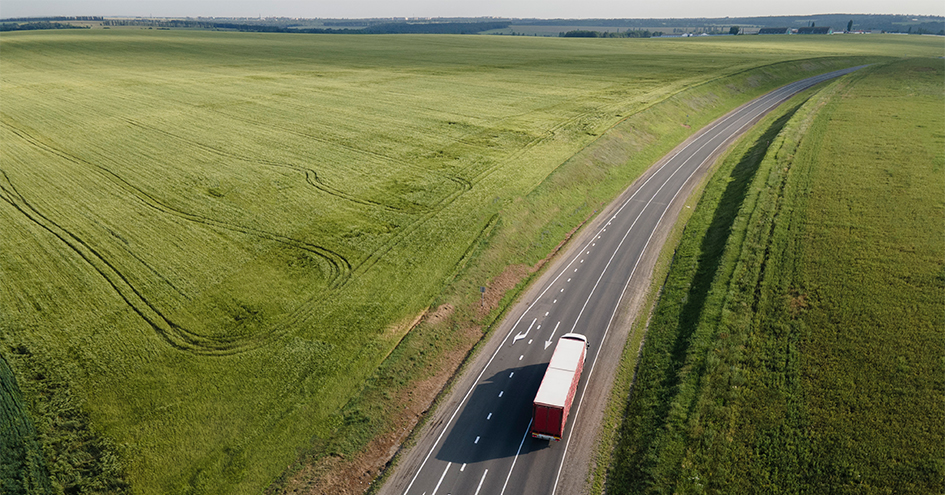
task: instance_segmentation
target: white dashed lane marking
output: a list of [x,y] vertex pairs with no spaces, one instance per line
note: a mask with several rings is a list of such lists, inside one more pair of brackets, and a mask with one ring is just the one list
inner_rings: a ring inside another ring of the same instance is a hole
[[476,491],[474,495],[478,495],[480,491],[485,478],[487,473],[488,473],[488,469],[486,469],[483,474]]

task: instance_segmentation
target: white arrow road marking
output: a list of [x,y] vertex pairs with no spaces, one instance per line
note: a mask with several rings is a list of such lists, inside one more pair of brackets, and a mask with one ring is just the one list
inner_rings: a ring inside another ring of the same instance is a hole
[[537,320],[537,317],[536,317],[525,332],[517,334],[513,339],[513,341],[512,345],[514,345],[517,341],[525,338]]
[[544,347],[546,349],[552,344],[552,340],[555,333],[557,329],[560,324],[560,320],[554,328],[552,333],[549,337],[549,340],[545,342]]

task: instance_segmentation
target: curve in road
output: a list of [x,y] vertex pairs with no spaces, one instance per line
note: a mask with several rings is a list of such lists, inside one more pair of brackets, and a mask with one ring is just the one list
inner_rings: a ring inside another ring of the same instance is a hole
[[[597,224],[597,229],[546,278],[539,294],[521,310],[509,313],[514,322],[486,363],[470,370],[469,375],[452,394],[441,411],[427,427],[414,448],[401,459],[400,466],[382,488],[381,493],[402,495],[556,494],[574,432],[597,430],[574,428],[581,423],[581,409],[588,382],[592,380],[602,347],[624,345],[607,339],[621,303],[645,253],[662,221],[698,170],[704,170],[719,153],[759,119],[792,96],[819,83],[858,70],[860,66],[812,77],[783,86],[742,106],[705,127],[633,185]],[[588,359],[561,443],[532,439],[529,435],[532,402],[554,348],[555,338],[571,331],[586,334],[589,344]]]

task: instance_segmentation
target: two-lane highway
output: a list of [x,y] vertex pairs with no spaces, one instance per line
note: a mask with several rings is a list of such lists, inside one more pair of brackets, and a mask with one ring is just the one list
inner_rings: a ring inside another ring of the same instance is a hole
[[[592,380],[602,346],[623,346],[623,342],[608,342],[611,325],[646,250],[659,248],[649,244],[673,204],[685,200],[681,195],[693,177],[749,126],[789,97],[820,82],[851,72],[857,67],[805,79],[777,89],[733,111],[704,128],[625,192],[614,206],[606,210],[588,229],[594,229],[565,253],[558,264],[542,281],[543,287],[534,299],[511,313],[512,327],[497,338],[504,338],[480,368],[467,371],[476,377],[467,379],[463,388],[457,388],[414,448],[401,459],[400,466],[380,492],[393,495],[522,494],[553,494],[557,491],[572,435],[593,434],[597,425],[581,426],[581,405],[588,381]],[[528,435],[532,402],[558,338],[569,331],[586,334],[590,346],[583,374],[562,442],[534,440]]]

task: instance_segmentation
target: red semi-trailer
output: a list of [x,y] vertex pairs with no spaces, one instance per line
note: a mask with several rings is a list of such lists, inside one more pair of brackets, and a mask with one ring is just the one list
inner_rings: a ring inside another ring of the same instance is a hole
[[562,336],[559,340],[535,398],[533,406],[533,419],[531,429],[531,436],[540,439],[560,441],[563,433],[568,416],[580,379],[586,355],[587,341],[585,336],[577,333],[569,333]]

